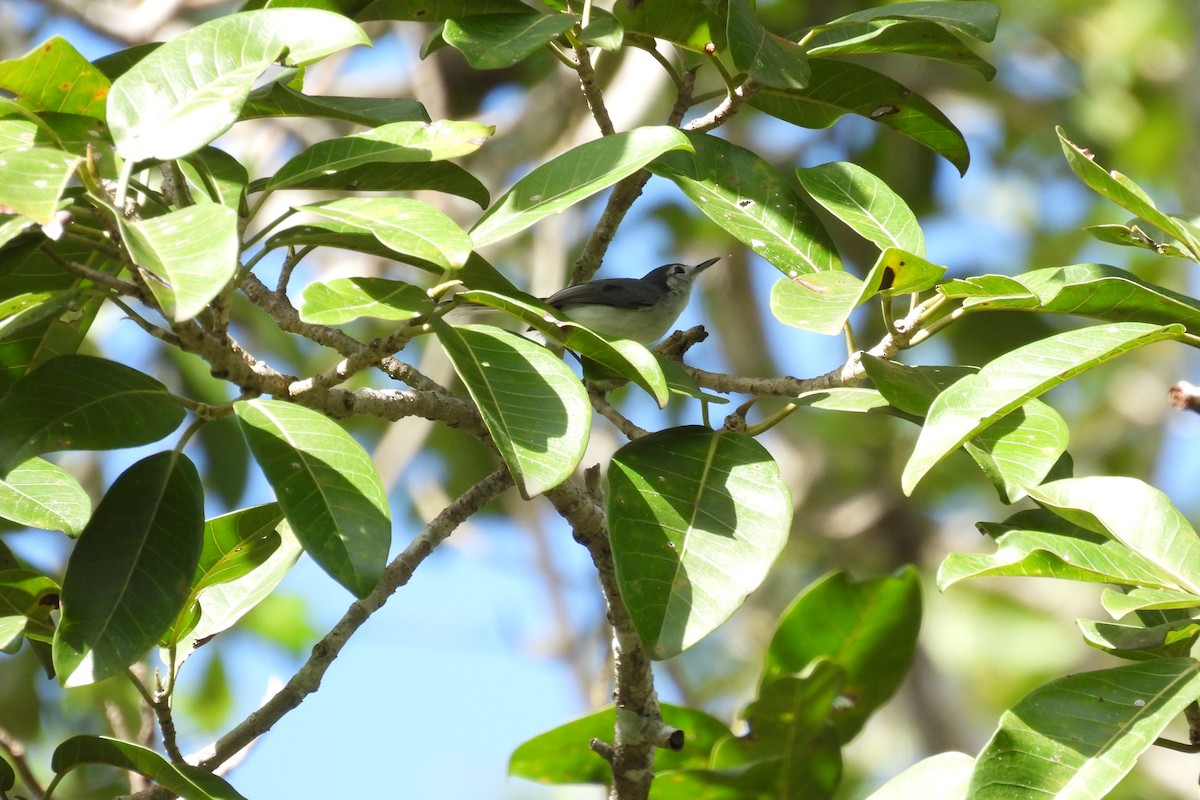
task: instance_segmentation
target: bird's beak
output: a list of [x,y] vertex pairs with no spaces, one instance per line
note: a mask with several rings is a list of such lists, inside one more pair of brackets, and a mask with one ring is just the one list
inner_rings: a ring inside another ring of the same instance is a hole
[[695,266],[693,271],[697,274],[703,271],[720,260],[720,257],[714,257]]

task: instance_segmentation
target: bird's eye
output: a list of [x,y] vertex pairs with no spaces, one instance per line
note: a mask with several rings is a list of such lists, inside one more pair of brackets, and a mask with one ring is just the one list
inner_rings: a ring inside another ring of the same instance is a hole
[[672,266],[671,273],[673,275],[684,275],[686,271],[684,266],[676,264]]

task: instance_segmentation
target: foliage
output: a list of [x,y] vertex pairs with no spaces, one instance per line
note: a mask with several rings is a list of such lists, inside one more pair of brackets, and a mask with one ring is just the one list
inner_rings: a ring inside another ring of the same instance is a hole
[[[915,657],[922,612],[920,579],[912,566],[860,582],[835,571],[803,589],[778,619],[741,732],[699,708],[659,704],[651,662],[676,658],[712,636],[759,589],[799,530],[785,461],[773,455],[774,436],[798,410],[891,414],[921,427],[898,484],[906,495],[938,480],[936,468],[962,447],[1005,505],[1029,501],[1002,523],[982,523],[996,552],[948,555],[937,578],[940,589],[977,576],[1031,576],[1106,583],[1103,606],[1118,622],[1080,620],[1084,642],[1130,664],[1052,679],[1007,710],[979,756],[936,755],[880,788],[875,797],[1104,797],[1178,716],[1196,721],[1200,537],[1163,493],[1132,477],[1074,476],[1067,422],[1042,396],[1155,343],[1197,344],[1197,300],[1111,265],[1083,264],[950,278],[928,255],[917,213],[884,178],[848,160],[794,167],[713,133],[750,117],[818,131],[851,114],[968,171],[968,141],[930,97],[901,83],[892,55],[963,66],[990,79],[996,70],[972,48],[995,37],[998,8],[981,0],[900,3],[857,11],[780,36],[747,0],[650,0],[606,9],[578,3],[299,1],[249,3],[151,48],[137,47],[91,63],[59,36],[0,66],[0,226],[0,517],[70,548],[64,571],[39,570],[0,545],[0,650],[32,650],[49,677],[75,692],[114,676],[129,676],[159,728],[147,741],[75,734],[54,749],[45,790],[35,777],[46,765],[0,760],[0,797],[22,777],[26,794],[50,797],[67,772],[102,763],[152,780],[142,797],[240,798],[217,770],[313,692],[344,645],[454,530],[513,487],[525,503],[549,502],[593,562],[612,632],[614,705],[540,735],[515,749],[510,772],[537,782],[607,784],[614,798],[831,798],[845,782],[843,751],[899,689]],[[739,242],[778,273],[769,304],[776,322],[809,333],[846,336],[852,355],[827,374],[803,378],[710,372],[687,363],[707,335],[701,328],[678,332],[656,348],[605,339],[548,308],[495,264],[529,248],[530,232],[608,192],[571,277],[589,280],[648,182],[677,188],[713,232]],[[306,90],[310,66],[371,40],[361,24],[381,20],[434,25],[424,55],[460,54],[473,71],[543,69],[548,54],[574,75],[600,136],[527,160],[502,193],[487,158],[504,132],[476,121],[433,119],[417,101],[321,96]],[[357,599],[280,692],[194,759],[179,752],[173,710],[190,678],[187,659],[266,601],[302,552]],[[367,448],[372,422],[418,418],[459,433],[491,459],[390,562],[394,509]],[[1108,170],[1059,130],[1065,162],[1083,185],[1137,219],[1090,228],[1098,240],[1200,262],[1200,227],[1162,208],[1130,178]],[[593,60],[594,52],[649,55],[677,92],[668,118],[616,131]],[[970,364],[904,365],[904,353],[994,314],[1074,317]],[[222,148],[222,136],[253,119],[329,120],[351,132],[307,144],[266,176]],[[107,485],[93,511],[79,479],[44,455],[154,447]],[[206,497],[252,461],[275,500],[206,518]],[[383,258],[386,272],[292,283],[307,264],[333,249]],[[144,361],[99,346],[93,325],[114,307],[136,324]],[[595,469],[585,463],[595,410],[630,439]],[[665,414],[632,421],[644,403],[701,418],[704,424],[670,425]],[[749,398],[717,425],[709,417],[727,392]],[[443,352],[453,379],[427,376],[421,358]],[[489,307],[503,324],[461,321],[466,306]],[[258,351],[262,328],[287,345]],[[229,449],[211,444],[232,426],[240,436]],[[157,654],[166,667],[148,679],[146,664]],[[577,353],[584,378],[560,352]]]

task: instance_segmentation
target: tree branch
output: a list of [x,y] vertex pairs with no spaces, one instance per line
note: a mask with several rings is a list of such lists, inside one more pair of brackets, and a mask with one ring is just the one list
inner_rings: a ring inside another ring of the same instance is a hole
[[[613,697],[617,710],[613,746],[593,743],[593,750],[611,754],[613,781],[610,800],[643,800],[648,797],[653,776],[653,761],[656,747],[673,737],[661,735],[664,728],[654,687],[651,662],[619,593],[604,514],[597,500],[576,484],[569,481],[545,493],[546,497],[572,526],[574,538],[588,550],[598,574],[613,635],[612,649],[614,658],[615,682]],[[683,744],[677,734],[673,739]]]
[[[251,744],[318,688],[324,675],[355,631],[383,606],[394,592],[409,581],[414,571],[460,524],[514,484],[506,468],[501,467],[486,476],[440,512],[386,568],[380,581],[366,597],[351,604],[343,616],[313,648],[309,658],[281,690],[208,748],[190,757],[189,761],[211,772]],[[163,800],[174,796],[161,786],[133,795],[136,800]]]

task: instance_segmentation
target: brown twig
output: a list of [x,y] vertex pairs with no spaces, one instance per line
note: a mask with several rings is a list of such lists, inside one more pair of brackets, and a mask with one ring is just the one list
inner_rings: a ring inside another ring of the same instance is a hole
[[[583,251],[572,267],[570,283],[575,284],[585,282],[592,279],[599,268],[620,224],[642,191],[651,174],[648,170],[640,170],[615,183],[600,218],[584,246]],[[694,71],[685,74],[677,95],[677,99],[668,121],[673,126],[679,124],[689,105],[695,78]]]
[[[506,468],[501,467],[482,479],[440,512],[408,546],[387,565],[379,582],[369,595],[352,603],[339,621],[314,646],[310,656],[283,688],[207,749],[188,760],[211,772],[251,744],[318,688],[324,675],[358,628],[383,606],[394,592],[409,581],[416,568],[463,522],[512,485],[513,481]],[[139,800],[159,800],[174,796],[160,786],[134,796]]]
[[615,682],[613,697],[617,710],[617,721],[611,748],[604,743],[593,743],[592,748],[603,755],[610,752],[613,781],[610,797],[614,800],[642,800],[648,797],[653,777],[653,761],[656,748],[665,740],[660,734],[664,727],[654,687],[650,656],[643,645],[619,593],[604,514],[597,500],[576,484],[567,482],[547,492],[546,497],[571,525],[575,539],[587,549],[596,569],[606,603],[608,620],[612,627]]

